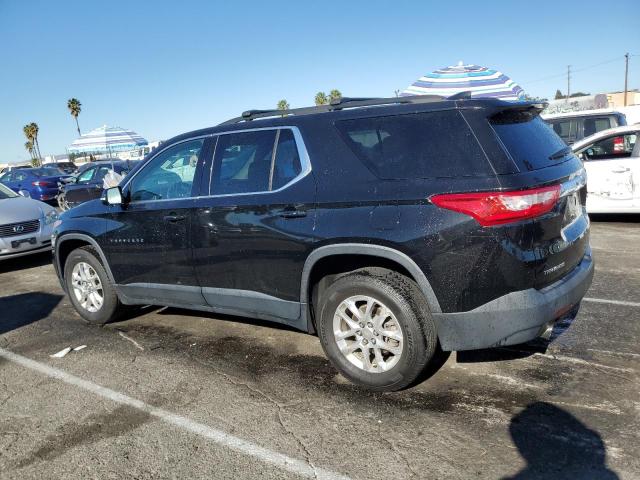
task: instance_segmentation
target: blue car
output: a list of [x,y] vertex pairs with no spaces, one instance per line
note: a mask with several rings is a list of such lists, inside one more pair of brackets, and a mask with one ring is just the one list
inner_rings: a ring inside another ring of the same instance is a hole
[[5,173],[0,176],[0,182],[21,195],[42,201],[54,201],[59,193],[59,183],[70,176],[59,169],[54,167],[40,167],[14,170]]

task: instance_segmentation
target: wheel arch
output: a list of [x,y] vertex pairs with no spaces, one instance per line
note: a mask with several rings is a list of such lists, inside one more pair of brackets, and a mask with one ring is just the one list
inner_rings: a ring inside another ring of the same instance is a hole
[[55,248],[55,260],[62,279],[64,278],[64,266],[69,254],[74,250],[83,246],[91,246],[96,250],[111,282],[115,284],[115,280],[112,273],[104,253],[102,249],[94,238],[88,235],[79,233],[63,234],[56,239]]
[[381,260],[385,264],[373,263],[373,267],[388,266],[407,275],[415,281],[426,300],[432,313],[440,313],[441,309],[437,298],[428,280],[418,265],[407,255],[393,248],[387,246],[355,243],[344,243],[340,244],[322,246],[311,252],[304,263],[301,282],[300,300],[308,319],[308,330],[312,333],[315,329],[311,310],[312,300],[312,288],[314,284],[314,270],[325,260],[347,256],[353,259],[359,257],[363,259],[370,258]]

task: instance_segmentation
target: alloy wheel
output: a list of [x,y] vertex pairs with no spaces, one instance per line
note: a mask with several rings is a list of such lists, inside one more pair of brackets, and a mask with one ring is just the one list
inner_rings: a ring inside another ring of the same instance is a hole
[[72,284],[74,296],[81,307],[89,312],[94,313],[98,311],[102,308],[104,301],[104,293],[101,281],[95,269],[89,264],[85,262],[79,262],[73,267],[72,274]]
[[333,324],[334,337],[339,350],[353,365],[367,372],[378,373],[388,371],[396,365],[402,356],[404,345],[404,336],[400,325],[394,313],[380,301],[370,296],[360,296],[350,297],[341,302],[334,315]]

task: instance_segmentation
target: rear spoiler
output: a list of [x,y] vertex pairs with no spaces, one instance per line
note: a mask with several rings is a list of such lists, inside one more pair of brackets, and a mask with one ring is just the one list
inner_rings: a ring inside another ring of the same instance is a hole
[[516,123],[527,122],[540,115],[540,114],[548,105],[548,103],[532,102],[522,102],[514,103],[500,102],[499,106],[494,104],[494,108],[489,109],[487,116],[490,122],[495,124]]

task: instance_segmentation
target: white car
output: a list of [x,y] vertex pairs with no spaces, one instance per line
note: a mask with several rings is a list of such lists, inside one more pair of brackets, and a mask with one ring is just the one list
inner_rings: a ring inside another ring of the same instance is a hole
[[53,224],[58,218],[58,214],[54,208],[40,201],[20,196],[4,185],[0,183],[0,261],[7,259],[40,252],[51,251],[51,237]]
[[640,145],[637,141],[640,130],[640,124],[636,124],[603,130],[572,145],[572,149],[584,163],[587,173],[587,212],[592,213],[640,213]]

